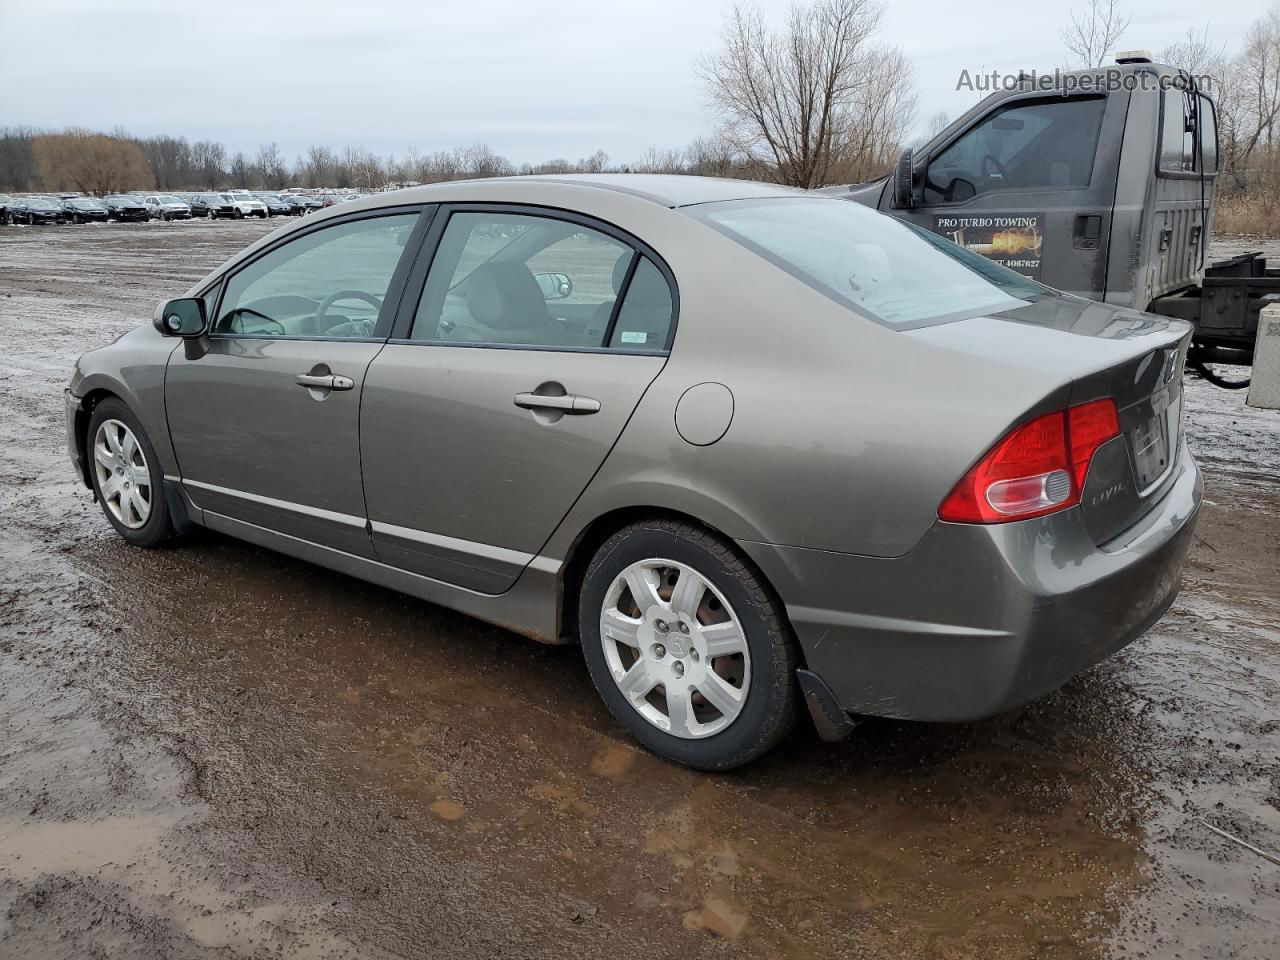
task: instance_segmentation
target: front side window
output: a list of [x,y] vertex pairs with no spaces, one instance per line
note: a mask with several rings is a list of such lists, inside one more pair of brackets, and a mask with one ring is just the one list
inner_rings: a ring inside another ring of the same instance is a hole
[[688,207],[690,213],[837,302],[885,325],[904,328],[1016,308],[1049,292],[1048,288],[929,232],[843,199],[785,199],[775,200],[731,201]]
[[415,212],[359,220],[327,227],[282,245],[230,277],[212,332],[223,334],[287,337],[367,338],[373,336],[383,300],[418,216]]
[[[620,292],[632,273],[632,260],[638,255],[628,244],[581,224],[555,218],[506,213],[457,212],[451,216],[437,247],[414,321],[410,338],[423,341],[580,348],[603,347]],[[653,349],[653,318],[638,321],[622,348]],[[665,331],[670,322],[670,294],[668,289],[666,317],[658,350],[665,346]]]
[[1080,188],[1089,186],[1106,99],[1101,97],[1017,103],[1000,109],[979,122],[930,161],[925,186],[925,200],[931,203],[962,202],[990,192],[1043,188]]
[[[1217,141],[1216,118],[1213,103],[1202,95],[1174,88],[1162,92],[1162,123],[1160,145],[1159,168],[1162,173],[1194,173],[1201,169],[1207,173],[1215,173],[1217,169]],[[1196,134],[1199,134],[1199,156],[1196,147]]]

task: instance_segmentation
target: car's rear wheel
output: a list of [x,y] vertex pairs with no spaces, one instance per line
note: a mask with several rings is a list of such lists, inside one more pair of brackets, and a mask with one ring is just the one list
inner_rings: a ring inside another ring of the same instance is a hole
[[176,532],[163,493],[161,469],[153,447],[139,421],[124,403],[113,397],[98,403],[91,417],[88,429],[87,455],[93,487],[106,518],[123,538],[136,545],[150,547],[171,539]]
[[629,525],[602,545],[588,567],[580,593],[579,620],[584,656],[595,686],[613,715],[643,744],[660,755],[698,769],[725,770],[747,763],[772,748],[790,729],[795,713],[795,653],[782,608],[758,575],[728,542],[692,524],[660,519]]

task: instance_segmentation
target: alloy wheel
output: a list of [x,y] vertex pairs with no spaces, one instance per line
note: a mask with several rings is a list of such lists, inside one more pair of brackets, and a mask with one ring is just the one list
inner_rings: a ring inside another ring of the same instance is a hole
[[101,499],[114,518],[129,529],[139,529],[145,525],[151,513],[153,491],[149,470],[142,447],[129,427],[118,419],[102,421],[96,432],[93,445],[94,467]]
[[743,709],[750,687],[750,656],[743,625],[723,595],[702,574],[686,564],[664,559],[648,559],[631,564],[615,578],[605,595],[600,621],[600,637],[610,674],[631,707],[655,727],[679,738],[698,739],[718,734],[734,722]]

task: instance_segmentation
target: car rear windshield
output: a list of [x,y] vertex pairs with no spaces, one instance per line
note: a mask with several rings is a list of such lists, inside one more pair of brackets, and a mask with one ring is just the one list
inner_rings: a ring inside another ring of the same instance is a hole
[[911,328],[1015,308],[1045,295],[1049,289],[927,230],[884,215],[848,200],[821,198],[784,198],[711,203],[684,208],[691,214],[837,302],[868,318],[895,328]]

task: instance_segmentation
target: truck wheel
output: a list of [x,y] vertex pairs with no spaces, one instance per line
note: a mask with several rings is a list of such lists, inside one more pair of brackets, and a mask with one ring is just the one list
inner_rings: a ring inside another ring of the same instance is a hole
[[702,770],[727,770],[749,762],[774,747],[790,729],[795,715],[795,651],[781,606],[733,546],[704,529],[679,521],[656,519],[627,526],[603,544],[587,568],[579,598],[579,623],[584,657],[594,684],[613,716],[650,750],[674,761]]

